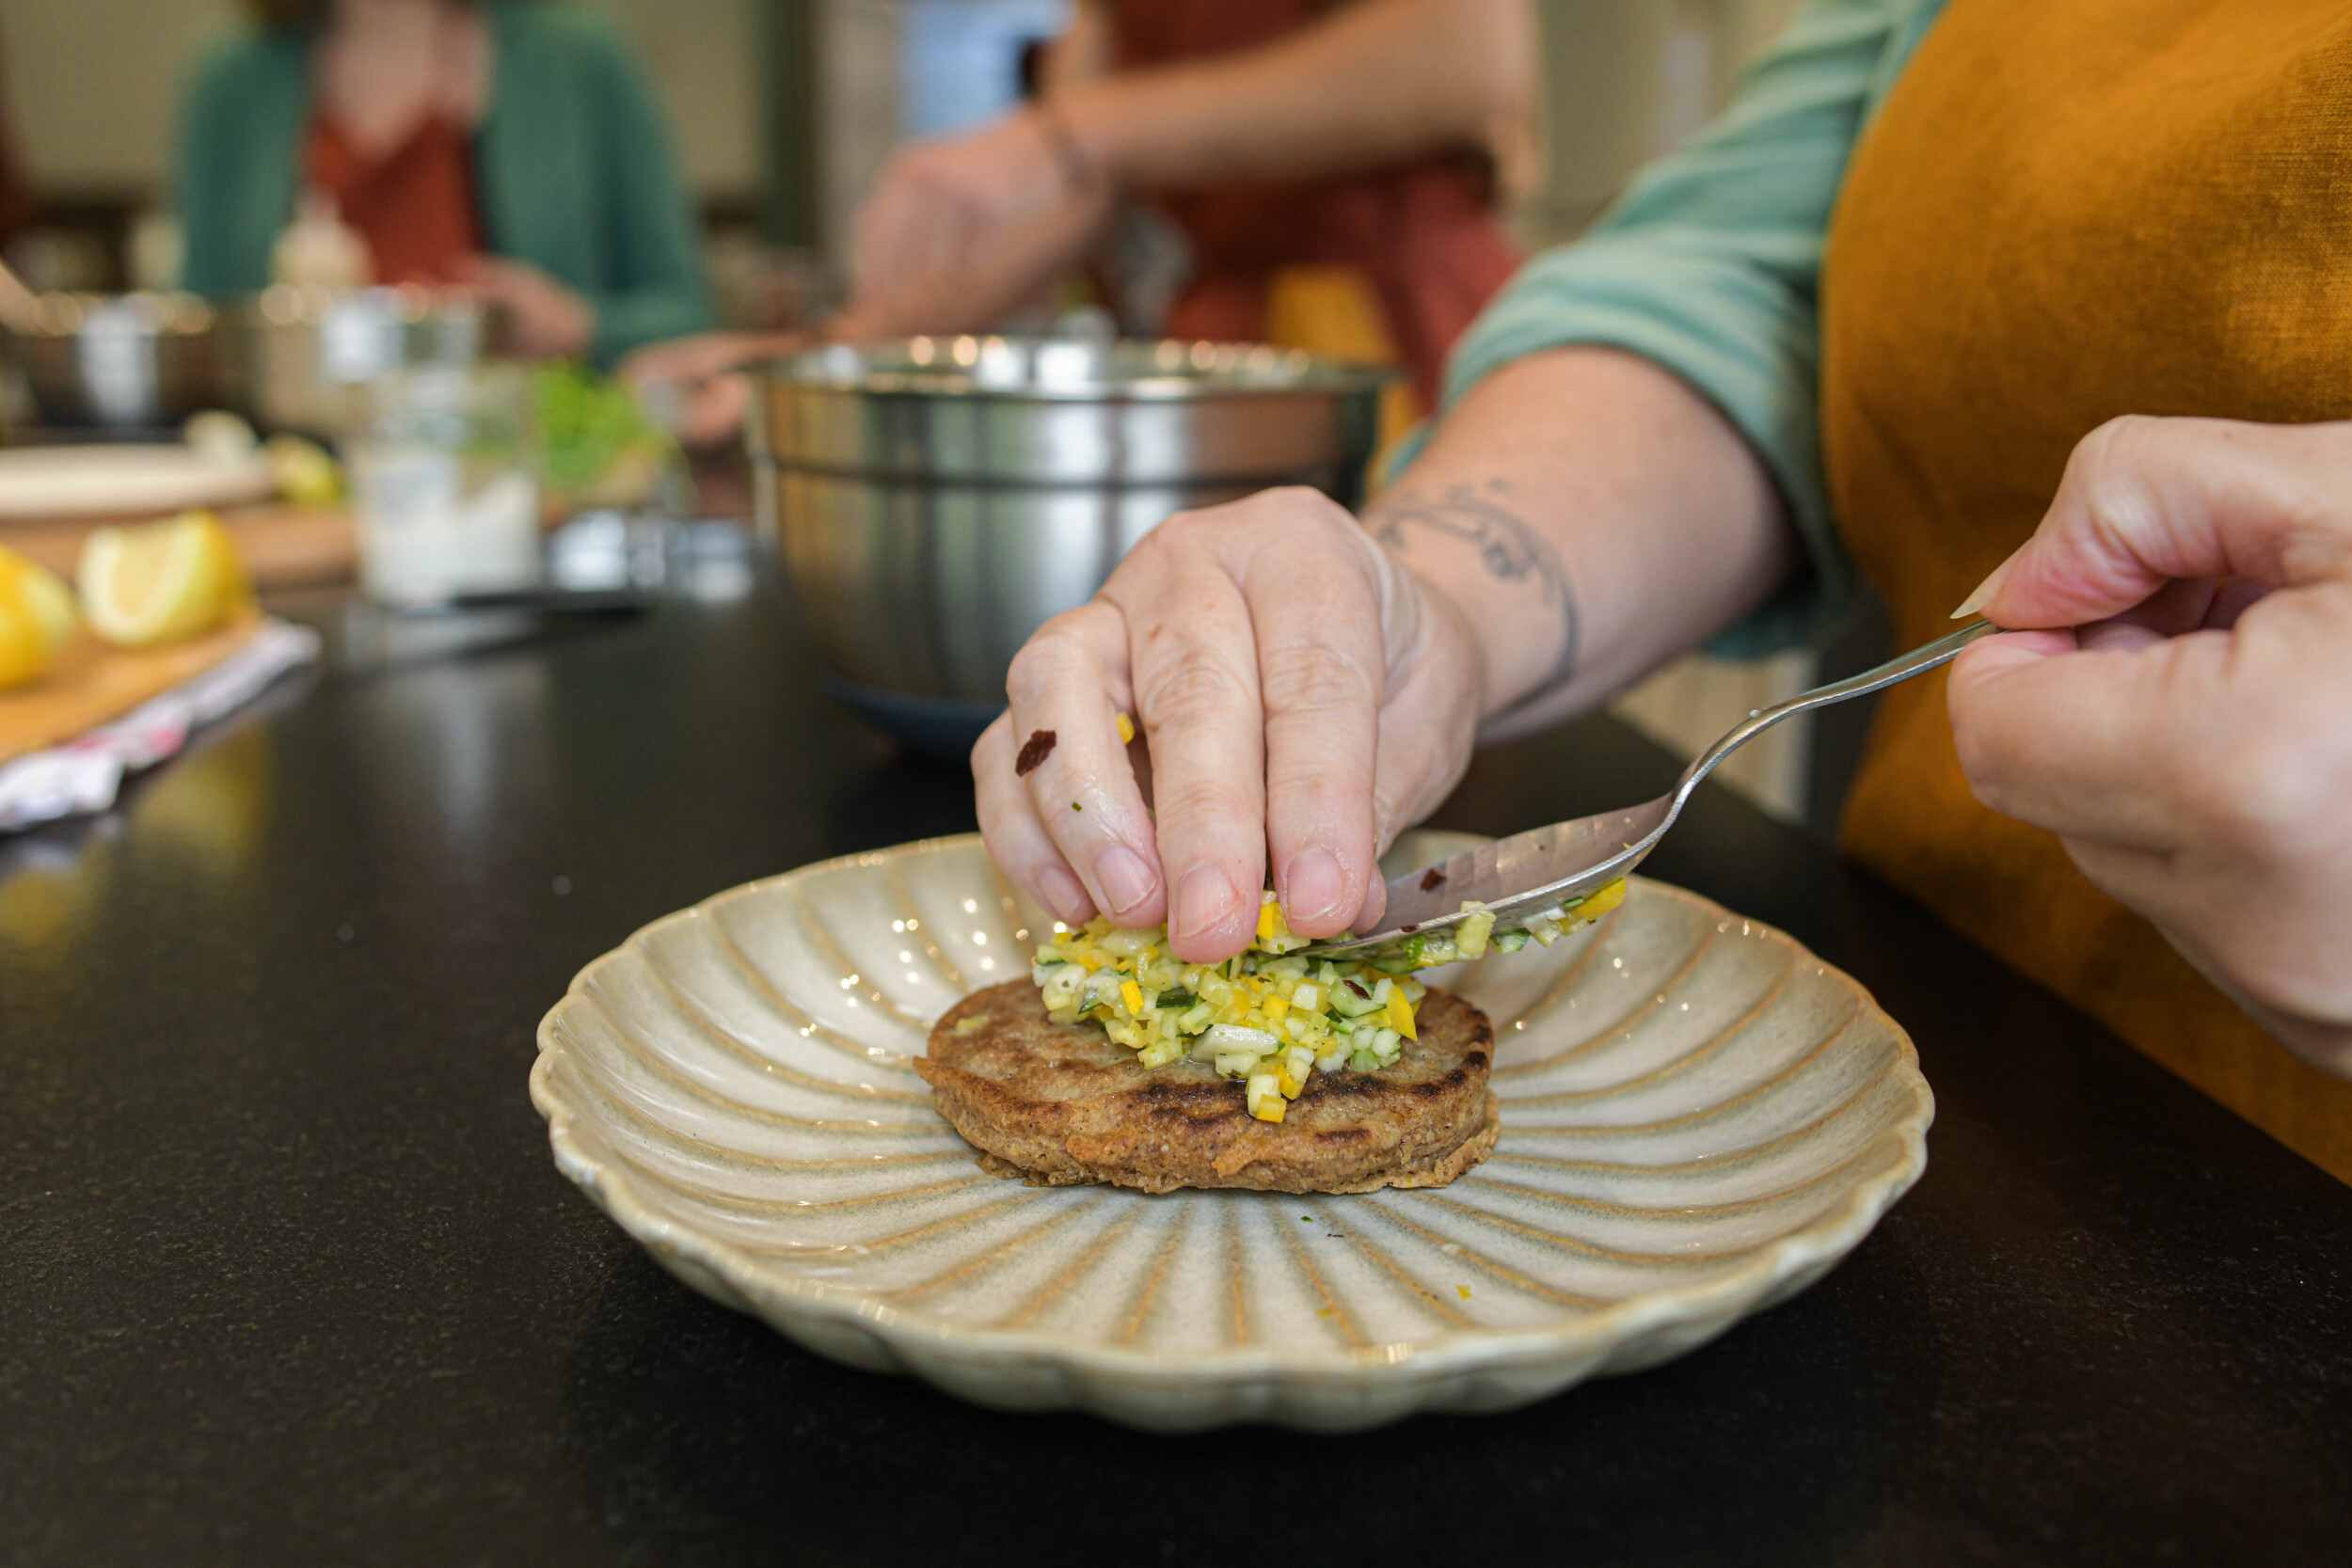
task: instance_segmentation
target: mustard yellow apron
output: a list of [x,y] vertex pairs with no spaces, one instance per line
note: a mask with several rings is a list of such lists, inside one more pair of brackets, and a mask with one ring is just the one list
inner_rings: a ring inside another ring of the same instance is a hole
[[[1899,646],[1940,635],[1951,609],[2037,525],[2076,441],[2108,418],[2129,412],[2303,422],[2352,417],[2352,6],[2335,0],[1955,0],[1931,31],[1858,148],[1833,226],[1824,277],[1823,433],[1831,489],[1850,547],[1888,600]],[[2291,1057],[2181,959],[2152,927],[2090,887],[2053,838],[1977,806],[1953,754],[1941,677],[1899,688],[1884,700],[1842,830],[1849,851],[2003,958],[2070,999],[2148,1053],[2342,1179],[2352,1181],[2352,1087]]]

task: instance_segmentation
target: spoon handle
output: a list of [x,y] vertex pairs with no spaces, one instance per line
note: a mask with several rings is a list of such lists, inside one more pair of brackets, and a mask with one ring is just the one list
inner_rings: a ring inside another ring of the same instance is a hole
[[1779,704],[1756,711],[1694,759],[1683,775],[1676,791],[1677,804],[1728,754],[1764,730],[1792,715],[1875,692],[1951,661],[1968,643],[2003,629],[1987,621],[1979,621],[1851,677],[1801,693]]

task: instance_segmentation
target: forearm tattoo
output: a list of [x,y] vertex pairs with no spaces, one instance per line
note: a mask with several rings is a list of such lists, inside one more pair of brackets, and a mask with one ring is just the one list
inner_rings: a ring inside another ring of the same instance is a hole
[[1557,607],[1564,628],[1561,651],[1550,673],[1517,706],[1537,700],[1573,673],[1579,649],[1580,614],[1568,576],[1547,538],[1510,509],[1508,482],[1497,479],[1481,485],[1457,482],[1434,494],[1414,489],[1384,493],[1363,515],[1363,523],[1375,538],[1400,555],[1410,556],[1416,533],[1432,533],[1471,545],[1490,577],[1506,583],[1533,582],[1548,606]]

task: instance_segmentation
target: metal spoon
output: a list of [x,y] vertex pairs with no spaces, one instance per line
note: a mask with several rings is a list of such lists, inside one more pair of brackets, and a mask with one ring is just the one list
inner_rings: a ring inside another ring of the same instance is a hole
[[1871,670],[1756,712],[1693,760],[1671,792],[1643,805],[1545,827],[1494,841],[1433,866],[1390,880],[1383,929],[1368,935],[1315,944],[1308,952],[1333,953],[1369,947],[1413,933],[1450,927],[1465,919],[1464,901],[1475,901],[1495,914],[1497,928],[1511,929],[1537,912],[1587,894],[1634,869],[1668,830],[1701,780],[1734,751],[1762,731],[1795,714],[1871,693],[1947,663],[1971,641],[2003,629],[1981,620]]

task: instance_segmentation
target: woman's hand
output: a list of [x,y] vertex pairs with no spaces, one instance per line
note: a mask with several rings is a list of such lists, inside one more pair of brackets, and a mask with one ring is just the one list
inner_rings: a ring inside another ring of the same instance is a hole
[[528,359],[580,357],[587,354],[594,342],[596,321],[595,309],[585,297],[530,263],[478,255],[460,263],[456,282],[460,289],[503,309],[506,314],[506,346],[516,356]]
[[857,214],[850,237],[850,299],[833,334],[850,341],[915,333],[974,331],[988,327],[1079,259],[1111,211],[1111,191],[1074,162],[1074,145],[1057,138],[1045,109],[1030,107],[968,135],[913,143],[894,154]]
[[1966,605],[2007,627],[2049,628],[1990,639],[1964,652],[1950,676],[1950,709],[1962,764],[1979,800],[2058,834],[2075,863],[2098,885],[2153,922],[2189,960],[2306,1060],[2352,1077],[2352,424],[2271,426],[2192,419],[2128,419],[2106,425],[2080,444],[2042,528]]
[[[1385,905],[1375,857],[1400,829],[1438,805],[1466,768],[1482,705],[1481,653],[1461,611],[1366,533],[1344,510],[1311,489],[1282,489],[1168,519],[1132,551],[1091,602],[1045,625],[1015,657],[1009,682],[1010,704],[972,753],[983,834],[995,863],[1073,925],[1101,911],[1127,927],[1169,923],[1171,950],[1186,961],[1212,962],[1241,951],[1254,931],[1269,856],[1291,928],[1313,938],[1370,927]],[[1149,757],[1147,786],[1117,732],[1120,713],[1133,714]]]
[[624,356],[614,372],[639,389],[651,404],[665,404],[675,413],[676,434],[690,448],[714,448],[740,435],[751,398],[751,384],[743,369],[764,360],[795,352],[808,341],[807,334],[716,331],[648,344]]

